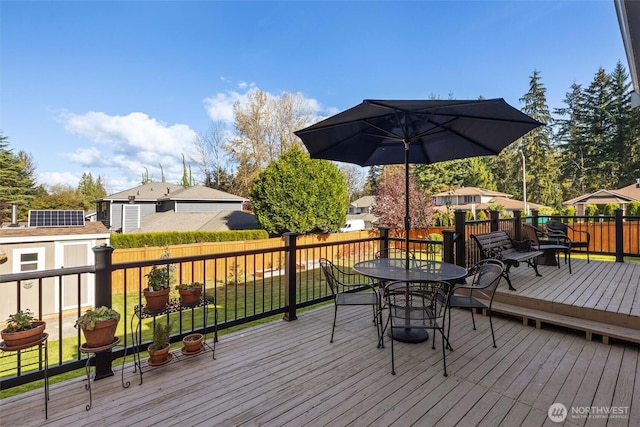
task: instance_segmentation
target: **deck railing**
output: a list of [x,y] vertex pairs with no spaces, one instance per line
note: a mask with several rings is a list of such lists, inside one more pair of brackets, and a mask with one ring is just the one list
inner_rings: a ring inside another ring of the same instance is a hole
[[[143,319],[137,329],[136,307],[144,306],[143,287],[146,282],[145,274],[154,266],[173,265],[176,284],[197,281],[205,284],[204,292],[215,300],[217,316],[204,315],[204,307],[195,307],[169,314],[175,325],[170,342],[178,342],[184,336],[193,332],[212,332],[214,324],[220,330],[281,314],[285,320],[296,320],[299,309],[331,300],[332,295],[317,262],[321,257],[330,259],[344,270],[350,271],[354,263],[374,257],[377,251],[386,248],[403,246],[404,238],[390,236],[389,229],[381,229],[381,233],[360,239],[299,245],[296,233],[285,234],[282,247],[130,262],[112,263],[113,247],[94,247],[95,265],[91,266],[4,275],[0,277],[0,287],[5,295],[16,295],[11,303],[15,310],[24,309],[28,303],[21,293],[26,284],[38,290],[37,309],[31,308],[38,318],[46,320],[49,337],[49,376],[84,367],[87,356],[78,350],[84,340],[80,331],[73,328],[74,321],[85,309],[80,302],[86,299],[84,283],[94,283],[95,306],[105,305],[114,308],[122,314],[117,333],[122,344],[109,352],[96,355],[96,378],[112,375],[112,359],[146,348],[151,339],[155,318]],[[0,390],[43,379],[42,361],[28,358],[24,357],[0,357]],[[51,287],[59,287],[58,294],[63,295],[63,281],[69,286],[69,277],[74,278],[78,297],[77,308],[70,311],[63,308],[62,297],[53,313],[47,314],[43,302],[43,296],[52,294]],[[413,239],[410,247],[420,258],[442,259],[442,242]],[[133,347],[131,330],[140,332],[136,339],[142,346]]]
[[[171,340],[176,343],[185,335],[194,331],[210,331],[213,323],[221,330],[277,315],[287,320],[296,320],[299,309],[331,300],[332,296],[318,266],[319,258],[328,258],[347,271],[357,262],[374,257],[377,251],[390,247],[403,247],[405,241],[401,236],[393,237],[388,229],[382,228],[369,237],[342,241],[299,244],[296,234],[285,234],[281,247],[119,263],[111,263],[112,247],[94,248],[96,262],[94,266],[79,267],[4,275],[0,276],[0,289],[3,295],[16,296],[10,303],[17,310],[26,308],[22,293],[27,284],[38,293],[37,307],[28,307],[46,321],[49,338],[49,374],[54,375],[83,367],[87,359],[78,349],[84,340],[80,331],[73,328],[73,322],[84,311],[81,302],[85,300],[86,283],[94,283],[95,306],[106,305],[117,309],[123,315],[117,331],[123,345],[96,358],[96,371],[102,376],[110,375],[112,355],[119,358],[137,349],[132,346],[131,333],[135,308],[144,305],[142,289],[146,274],[153,265],[176,265],[175,275],[178,282],[199,281],[205,283],[205,292],[215,298],[218,316],[208,316],[206,323],[200,307],[176,314],[176,325]],[[524,218],[519,215],[502,220],[495,211],[488,220],[466,222],[464,211],[456,212],[456,229],[443,231],[444,241],[410,240],[410,248],[422,258],[439,259],[465,266],[471,265],[478,260],[478,251],[469,235],[501,229],[520,241],[520,223],[525,220],[541,225],[549,218],[540,215]],[[616,261],[622,262],[625,256],[640,256],[640,217],[624,217],[621,211],[612,217],[553,217],[587,228],[592,235],[592,253],[616,255]],[[43,379],[42,360],[12,359],[0,357],[0,390]],[[67,287],[70,281],[77,284],[77,308],[65,312],[61,298],[53,314],[47,314],[43,308],[43,296],[51,293],[50,287],[57,286],[59,295],[64,294],[63,281]],[[141,350],[150,342],[153,319],[146,319],[141,327]]]

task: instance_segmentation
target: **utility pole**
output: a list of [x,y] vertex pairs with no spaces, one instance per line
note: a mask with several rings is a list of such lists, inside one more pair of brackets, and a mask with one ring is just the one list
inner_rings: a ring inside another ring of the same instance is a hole
[[528,214],[527,203],[526,182],[526,171],[525,156],[523,151],[521,151],[522,161],[522,168],[523,190],[523,195],[524,215],[527,216]]

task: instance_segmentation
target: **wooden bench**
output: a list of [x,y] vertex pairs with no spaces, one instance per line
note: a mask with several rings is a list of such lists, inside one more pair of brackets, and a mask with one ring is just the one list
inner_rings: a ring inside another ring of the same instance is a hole
[[529,266],[533,267],[537,276],[541,276],[537,268],[537,257],[544,254],[538,250],[532,250],[530,241],[513,241],[506,232],[500,230],[488,233],[471,235],[476,242],[480,251],[481,259],[500,259],[506,266],[503,276],[506,280],[510,290],[516,290],[512,285],[509,276],[509,271],[511,267],[518,267],[521,262],[526,262]]

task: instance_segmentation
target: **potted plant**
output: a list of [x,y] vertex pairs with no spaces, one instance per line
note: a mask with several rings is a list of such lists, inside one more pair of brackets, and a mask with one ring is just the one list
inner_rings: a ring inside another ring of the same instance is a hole
[[181,305],[192,305],[197,304],[200,300],[202,292],[203,284],[198,282],[193,282],[189,283],[176,285],[175,289],[179,290]]
[[204,335],[199,333],[192,333],[185,336],[182,340],[184,346],[182,349],[182,353],[186,355],[190,355],[199,353],[204,349],[203,341]]
[[169,339],[173,323],[157,322],[154,328],[153,341],[148,347],[149,358],[147,362],[150,366],[158,366],[169,362],[172,358],[172,356],[169,352],[170,348]]
[[36,344],[41,340],[46,326],[45,321],[36,320],[33,314],[28,310],[21,310],[16,313],[9,316],[6,326],[0,333],[3,340],[7,348],[26,348]]
[[148,288],[144,290],[147,310],[152,311],[162,310],[165,308],[169,298],[170,287],[173,281],[173,270],[176,268],[172,265],[169,264],[165,265],[154,265],[150,271],[150,272],[145,275],[148,279]]
[[74,326],[81,329],[86,341],[86,346],[92,348],[101,347],[112,343],[114,339],[118,323],[120,319],[120,314],[116,311],[105,306],[102,306],[96,309],[89,309],[77,319]]

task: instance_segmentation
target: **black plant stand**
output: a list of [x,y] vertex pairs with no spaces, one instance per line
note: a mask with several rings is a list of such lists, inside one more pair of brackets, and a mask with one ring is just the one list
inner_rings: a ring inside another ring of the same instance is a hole
[[[218,334],[217,327],[218,319],[217,310],[215,304],[215,298],[207,295],[203,291],[203,294],[197,303],[186,305],[182,305],[179,299],[172,299],[163,310],[147,310],[145,306],[135,306],[134,313],[131,318],[131,334],[133,347],[134,365],[134,372],[139,370],[140,380],[139,384],[141,385],[143,381],[142,377],[143,371],[140,354],[142,341],[142,319],[154,318],[154,324],[157,317],[168,315],[171,313],[179,313],[182,317],[182,313],[191,310],[199,307],[203,307],[203,316],[204,324],[203,333],[204,337],[203,342],[203,351],[192,354],[186,353],[180,350],[175,350],[170,353],[172,359],[160,367],[170,363],[178,362],[187,358],[203,353],[208,349],[212,354],[212,359],[215,360],[215,345],[218,339]],[[210,329],[207,325],[208,312],[211,305],[213,305],[214,316],[213,337],[213,345],[209,345],[206,341],[206,336]]]
[[44,364],[44,383],[45,405],[45,419],[48,419],[49,384],[48,375],[48,333],[44,333],[40,340],[22,346],[12,347],[6,346],[4,341],[0,343],[0,350],[3,353],[2,357],[5,357],[5,353],[16,353],[18,372],[21,369],[20,364],[22,357],[26,354],[36,351],[38,352],[38,360],[33,364],[37,363],[41,369]]
[[[90,372],[91,360],[94,359],[97,354],[111,350],[120,343],[120,338],[116,336],[111,343],[104,346],[98,347],[87,347],[85,342],[79,349],[81,353],[88,354],[93,354],[93,357],[88,357],[86,361],[85,368],[87,378],[87,382],[85,385],[85,389],[89,390],[89,402],[85,408],[87,411],[91,409],[92,405],[92,401],[91,380]],[[128,382],[124,383],[124,378],[122,373],[121,379],[123,388],[128,388],[131,384]]]

